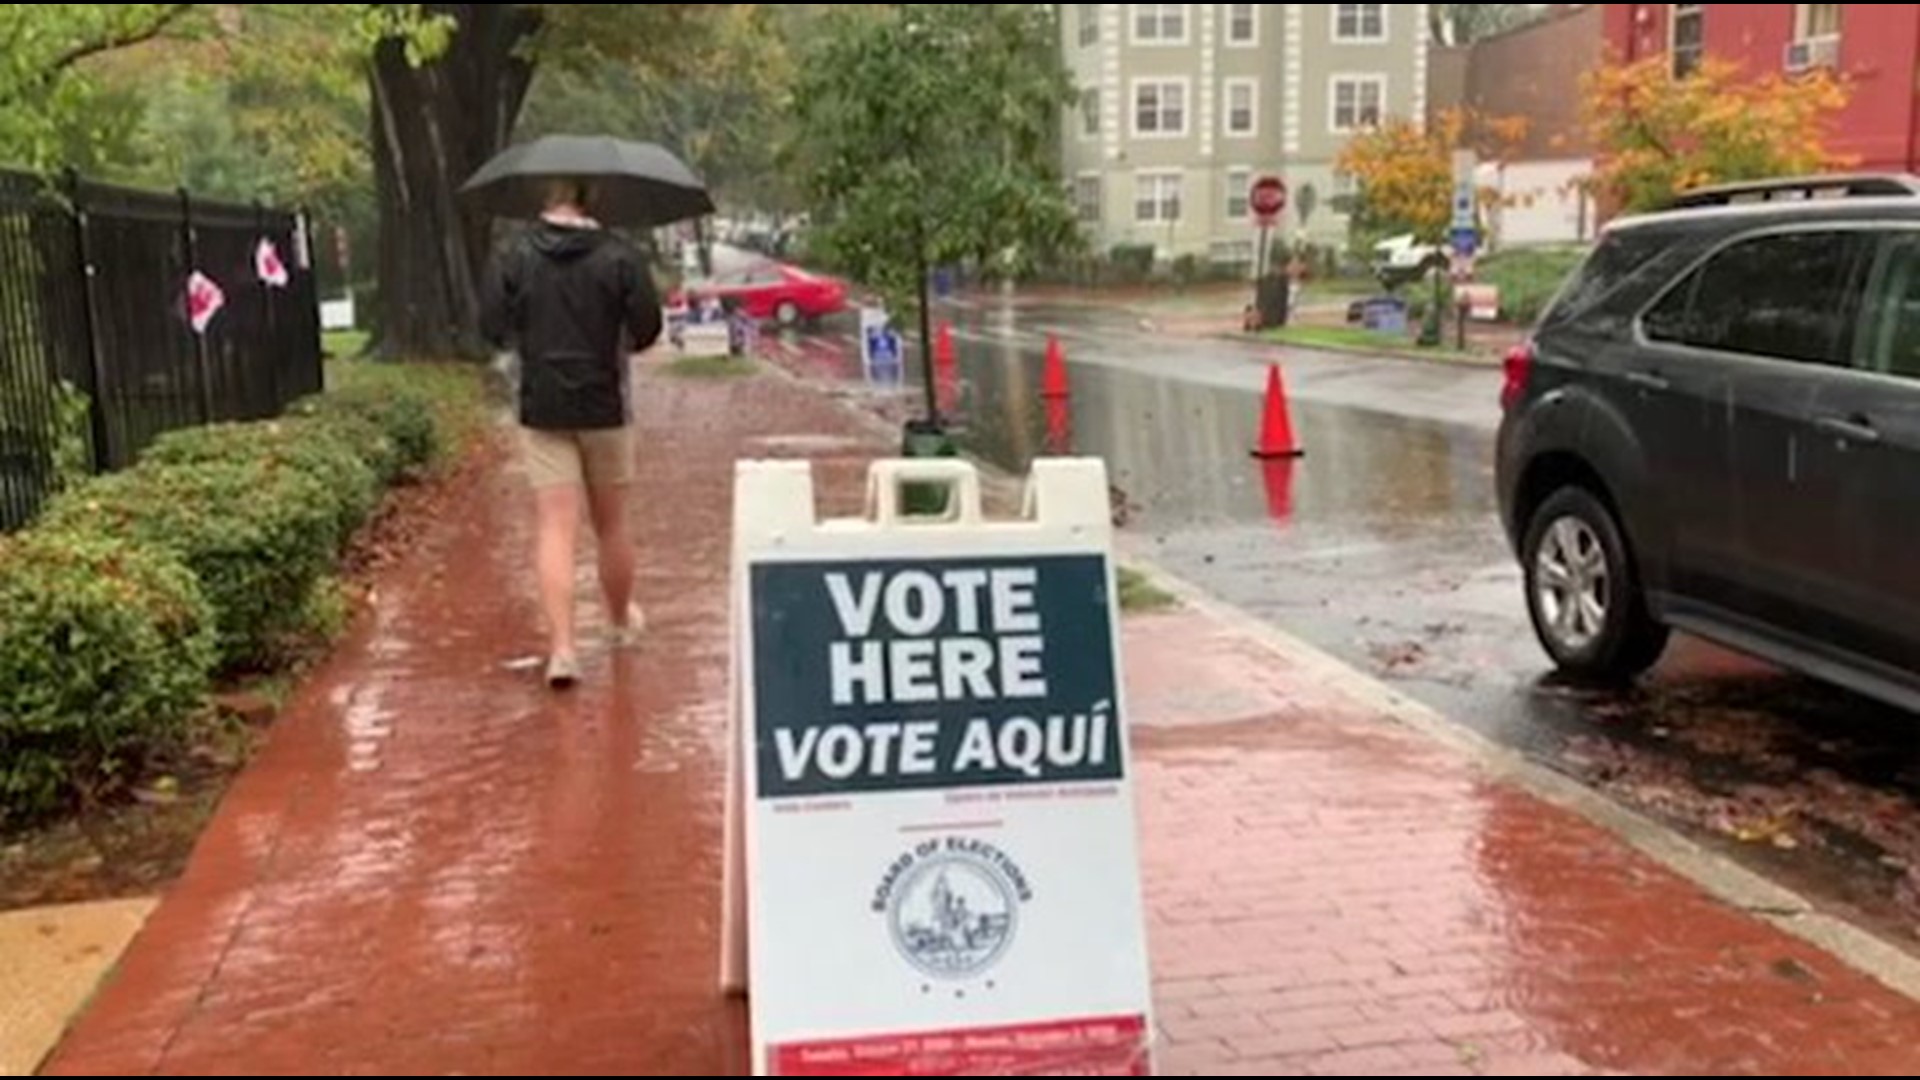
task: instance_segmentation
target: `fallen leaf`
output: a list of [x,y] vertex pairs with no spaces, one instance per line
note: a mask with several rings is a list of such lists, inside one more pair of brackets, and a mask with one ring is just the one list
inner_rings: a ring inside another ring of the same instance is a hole
[[1784,958],[1772,964],[1772,971],[1777,977],[1790,981],[1805,984],[1813,984],[1819,981],[1818,975],[1809,968],[1792,958]]

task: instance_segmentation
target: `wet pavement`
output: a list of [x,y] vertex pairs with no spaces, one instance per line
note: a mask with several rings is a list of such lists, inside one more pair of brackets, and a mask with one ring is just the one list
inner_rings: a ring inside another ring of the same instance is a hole
[[[781,378],[687,382],[642,378],[641,543],[656,632],[642,653],[592,656],[582,693],[555,699],[521,661],[539,646],[524,570],[525,494],[510,468],[480,473],[459,517],[441,521],[418,554],[384,579],[375,616],[302,691],[224,805],[188,869],[48,1070],[54,1074],[501,1074],[741,1075],[744,1012],[716,992],[725,696],[728,478],[735,456],[804,456],[815,460],[828,513],[859,505],[865,460],[885,446],[861,420],[809,387]],[[1163,1073],[1173,1075],[1911,1074],[1920,1063],[1920,1006],[1746,913],[1722,905],[1586,821],[1481,775],[1472,762],[1388,721],[1303,659],[1190,610],[1128,621],[1125,629]],[[1182,493],[1189,505],[1240,506],[1244,495]]]
[[1914,1005],[1628,852],[1617,838],[1513,788],[1484,781],[1459,757],[1375,717],[1284,655],[1222,638],[1202,622],[1173,616],[1129,637],[1130,681],[1190,702],[1196,688],[1232,685],[1267,704],[1199,714],[1189,703],[1169,725],[1138,707],[1148,886],[1169,1075],[1783,1075],[1908,1073],[1920,1062],[1904,1034],[1920,1017]]
[[[49,1070],[69,1074],[545,1074],[737,1075],[746,1070],[739,1015],[713,996],[727,654],[725,645],[727,486],[741,437],[684,383],[650,385],[649,419],[680,415],[672,452],[642,455],[643,490],[709,493],[671,502],[673,513],[638,515],[653,646],[639,654],[585,656],[587,681],[580,694],[556,699],[522,661],[543,648],[526,559],[529,535],[523,479],[502,467],[487,471],[417,555],[381,584],[377,615],[291,701],[268,745],[231,791],[187,871]],[[834,409],[806,399],[760,410],[769,430],[803,430]],[[742,415],[758,404],[740,387]]]
[[[1634,693],[1592,693],[1557,684],[1526,620],[1519,570],[1497,521],[1492,460],[1500,376],[1492,369],[1327,354],[1232,340],[1191,340],[1158,335],[1149,321],[1126,311],[991,299],[953,308],[964,380],[962,405],[969,449],[1015,473],[1049,448],[1046,404],[1038,395],[1046,340],[1061,339],[1071,361],[1073,397],[1068,407],[1073,447],[1106,457],[1128,502],[1127,541],[1171,572],[1365,670],[1468,727],[1680,825],[1911,947],[1920,944],[1920,729],[1913,717],[1691,640],[1679,639],[1662,667]],[[1268,363],[1284,365],[1304,460],[1266,464],[1251,460]],[[832,332],[789,341],[784,348],[808,374],[857,382],[860,372],[849,341]]]

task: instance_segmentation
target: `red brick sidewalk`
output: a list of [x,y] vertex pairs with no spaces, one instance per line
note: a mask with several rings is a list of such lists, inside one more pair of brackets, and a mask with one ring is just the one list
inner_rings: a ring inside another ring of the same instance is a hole
[[[1127,641],[1139,745],[1153,950],[1170,1071],[1192,1075],[1556,1075],[1606,1073],[1677,1075],[1912,1074],[1920,1063],[1920,1007],[1793,938],[1717,902],[1589,823],[1508,786],[1482,781],[1461,757],[1383,721],[1272,650],[1190,614],[1134,624]],[[1194,687],[1234,687],[1230,693],[1196,696]]]
[[[465,505],[383,589],[380,614],[300,695],[262,756],[233,791],[183,879],[50,1067],[57,1074],[219,1073],[736,1075],[745,1071],[743,1014],[715,994],[729,478],[734,457],[806,454],[822,461],[831,509],[852,509],[872,442],[841,408],[785,379],[688,383],[649,377],[641,384],[647,447],[640,487],[649,600],[659,629],[650,650],[630,658],[597,657],[581,695],[556,701],[511,663],[539,649],[522,560],[527,533],[515,476],[484,476]],[[1719,905],[1594,827],[1518,791],[1480,781],[1467,762],[1387,723],[1283,655],[1192,612],[1133,621],[1126,636],[1138,737],[1153,951],[1162,1005],[1164,1074],[1913,1073],[1920,1062],[1920,1008],[1765,924]]]

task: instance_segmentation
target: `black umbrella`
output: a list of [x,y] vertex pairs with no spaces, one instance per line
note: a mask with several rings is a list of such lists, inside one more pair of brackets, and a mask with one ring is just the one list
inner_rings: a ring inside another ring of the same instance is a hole
[[460,191],[475,206],[498,217],[529,219],[538,217],[546,207],[547,185],[553,180],[576,179],[591,184],[595,192],[594,216],[606,224],[633,227],[655,227],[712,214],[716,209],[703,182],[673,153],[655,144],[588,136],[548,136],[507,149],[479,170]]

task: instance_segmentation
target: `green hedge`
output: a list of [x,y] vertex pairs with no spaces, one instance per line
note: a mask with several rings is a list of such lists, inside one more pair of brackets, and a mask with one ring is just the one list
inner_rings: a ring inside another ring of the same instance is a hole
[[337,629],[349,610],[334,575],[345,545],[374,512],[383,490],[422,470],[486,419],[481,384],[471,371],[356,364],[349,384],[299,403],[283,420],[188,429],[162,437],[132,470],[88,480],[56,498],[29,532],[0,542],[0,826],[29,821],[73,804],[78,794],[111,790],[150,748],[176,740],[203,705],[213,674],[275,670],[326,629]]
[[0,542],[0,824],[31,820],[66,806],[78,792],[96,790],[112,784],[145,749],[174,739],[203,702],[214,657],[213,614],[191,572],[159,549],[102,535],[43,528]]
[[308,595],[334,564],[343,543],[341,503],[336,493],[309,473],[282,465],[259,462],[145,466],[97,479],[54,501],[44,519],[51,527],[127,537],[175,556],[195,574],[217,615],[222,665],[229,670],[272,666],[287,635],[296,630]]
[[1493,255],[1483,261],[1477,273],[1480,281],[1497,286],[1500,291],[1502,318],[1507,322],[1527,326],[1537,322],[1585,257],[1584,248],[1544,248],[1540,249],[1518,249]]
[[[145,465],[213,465],[283,467],[302,472],[324,485],[337,508],[336,533],[343,543],[367,523],[377,506],[384,478],[375,469],[392,463],[391,444],[381,435],[358,431],[347,423],[330,423],[316,418],[246,424],[232,424],[186,429],[163,436],[141,459]],[[379,442],[362,452],[368,438]]]
[[379,431],[386,445],[379,446],[366,445],[363,449],[364,460],[389,483],[426,467],[442,453],[444,446],[432,396],[391,386],[362,384],[345,387],[299,401],[289,410],[290,416],[314,419],[333,426],[351,439],[370,431]]

